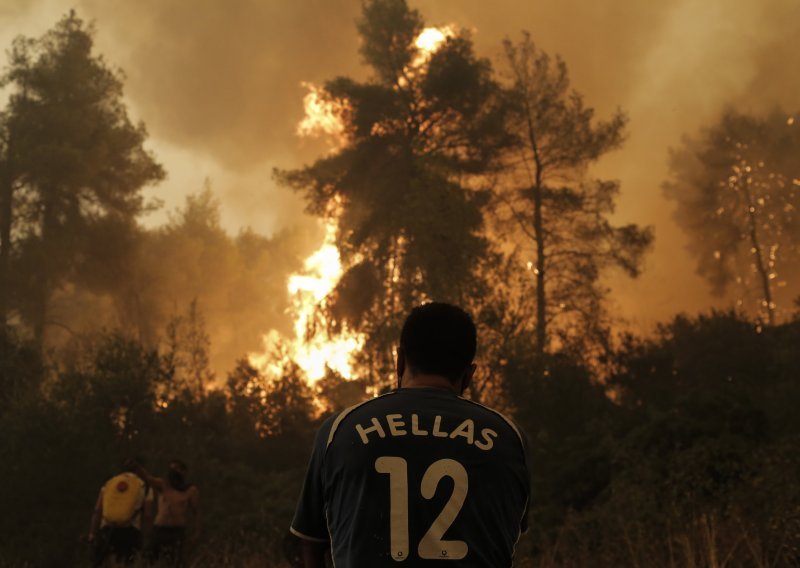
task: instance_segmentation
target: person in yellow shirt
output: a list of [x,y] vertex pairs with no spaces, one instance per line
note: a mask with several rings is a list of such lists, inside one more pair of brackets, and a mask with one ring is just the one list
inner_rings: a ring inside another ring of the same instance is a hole
[[92,547],[92,567],[101,567],[109,556],[113,556],[118,563],[132,563],[142,547],[143,533],[148,529],[147,524],[152,515],[152,508],[154,496],[151,488],[135,471],[142,467],[141,458],[127,459],[120,473],[109,479],[100,489],[91,520],[88,539]]

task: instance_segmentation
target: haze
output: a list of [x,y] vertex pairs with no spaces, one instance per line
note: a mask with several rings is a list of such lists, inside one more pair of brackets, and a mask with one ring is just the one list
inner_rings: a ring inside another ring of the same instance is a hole
[[[276,1],[150,0],[111,2],[96,0],[0,0],[0,43],[6,48],[17,34],[37,36],[53,25],[61,14],[74,7],[82,18],[96,21],[98,51],[127,74],[126,95],[133,115],[145,121],[151,135],[149,144],[168,171],[168,179],[147,194],[165,201],[162,209],[144,220],[150,227],[163,223],[167,212],[183,202],[185,195],[200,190],[207,178],[222,202],[224,226],[233,232],[247,225],[266,235],[297,224],[308,225],[300,199],[271,181],[272,167],[290,168],[312,161],[324,148],[322,144],[298,138],[294,132],[302,114],[303,81],[320,82],[337,75],[363,76],[354,24],[361,6],[357,0]],[[621,180],[622,190],[616,220],[656,226],[656,247],[647,258],[644,275],[636,281],[620,278],[610,283],[619,313],[644,330],[680,310],[697,312],[713,305],[726,306],[729,300],[711,298],[708,285],[694,274],[694,265],[684,249],[685,239],[672,219],[673,205],[663,198],[660,187],[665,178],[668,148],[713,120],[728,105],[756,113],[778,105],[795,111],[800,89],[800,4],[795,0],[672,0],[661,2],[611,0],[604,3],[574,0],[526,2],[462,0],[423,0],[410,3],[432,24],[453,24],[473,30],[479,53],[497,59],[501,40],[527,29],[541,48],[564,57],[575,86],[602,119],[619,106],[630,115],[629,137],[623,148],[596,165],[598,175]]]

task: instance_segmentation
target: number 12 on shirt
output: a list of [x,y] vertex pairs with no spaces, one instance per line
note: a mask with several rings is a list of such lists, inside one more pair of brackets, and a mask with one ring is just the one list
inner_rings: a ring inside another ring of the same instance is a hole
[[[429,500],[433,498],[439,483],[445,477],[450,477],[454,482],[453,491],[448,501],[419,543],[417,551],[422,559],[461,560],[468,554],[468,545],[462,540],[442,540],[442,537],[455,520],[466,498],[468,487],[468,475],[463,465],[453,459],[442,459],[433,463],[424,473],[420,488],[422,497]],[[390,500],[390,545],[392,558],[396,561],[403,561],[409,556],[409,535],[408,518],[409,498],[407,461],[400,457],[384,456],[376,459],[375,468],[378,473],[389,474]]]

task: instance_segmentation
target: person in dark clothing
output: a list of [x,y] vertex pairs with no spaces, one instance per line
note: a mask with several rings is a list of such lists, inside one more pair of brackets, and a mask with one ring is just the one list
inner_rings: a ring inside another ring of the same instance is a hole
[[527,509],[530,490],[527,442],[514,423],[496,411],[462,397],[475,371],[476,329],[469,315],[455,305],[431,303],[413,309],[403,326],[397,357],[398,389],[333,415],[319,429],[290,532],[300,539],[305,568],[324,567],[324,551],[329,548],[336,568],[393,567],[400,561],[409,567],[442,566],[449,561],[460,568],[511,567],[515,544],[527,525]]

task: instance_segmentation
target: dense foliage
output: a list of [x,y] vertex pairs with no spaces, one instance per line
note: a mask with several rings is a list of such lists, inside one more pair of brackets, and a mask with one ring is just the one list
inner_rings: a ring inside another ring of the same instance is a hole
[[[3,431],[0,452],[4,457],[0,466],[0,503],[9,514],[3,516],[0,565],[65,566],[88,562],[88,547],[78,539],[86,534],[93,503],[104,480],[115,473],[126,456],[143,455],[150,470],[162,475],[169,460],[178,457],[190,464],[190,478],[200,487],[204,521],[203,546],[196,558],[202,565],[219,566],[234,553],[239,560],[251,556],[276,567],[282,556],[282,540],[291,517],[315,423],[310,389],[295,375],[278,382],[268,381],[243,363],[231,374],[224,388],[197,393],[174,360],[181,358],[172,348],[157,353],[132,339],[114,333],[99,335],[76,354],[75,361],[59,369],[45,369],[34,347],[10,335],[2,335],[0,347],[2,398],[0,405],[0,427]],[[177,344],[176,351],[202,350],[202,341],[199,345]]]
[[800,360],[800,321],[766,330],[732,313],[716,313],[695,318],[680,316],[661,328],[657,337],[646,340],[630,339],[616,354],[618,368],[602,389],[566,362],[543,385],[525,383],[530,407],[517,414],[534,440],[538,496],[535,517],[538,527],[533,546],[541,566],[790,566],[798,563],[800,493],[792,481],[800,472],[800,424],[794,411],[800,396],[800,382],[794,370]]
[[124,328],[152,349],[169,320],[197,299],[213,333],[214,349],[210,355],[213,370],[229,369],[238,357],[262,347],[262,335],[271,329],[288,331],[286,275],[301,266],[301,259],[318,237],[314,230],[288,229],[269,238],[246,227],[232,236],[221,227],[219,204],[211,194],[210,183],[187,198],[185,206],[173,212],[165,225],[147,230],[139,219],[158,204],[144,199],[144,188],[163,179],[165,172],[145,147],[147,135],[144,125],[131,123],[124,99],[122,71],[112,67],[94,47],[94,29],[71,12],[40,38],[18,37],[11,46],[0,84],[9,101],[0,112],[0,327],[10,322],[34,337],[41,350],[59,349],[75,337],[102,327]]
[[[530,355],[523,350],[504,367],[507,387],[517,402],[515,416],[532,441],[534,486],[530,531],[518,548],[519,566],[722,566],[787,566],[800,562],[800,492],[795,481],[800,473],[800,423],[795,408],[800,392],[796,371],[800,361],[800,321],[759,331],[755,324],[728,312],[692,318],[678,317],[650,340],[631,339],[614,354],[617,370],[605,385],[598,384],[590,371],[566,357],[552,357],[548,375],[532,373]],[[0,454],[0,504],[2,508],[0,565],[64,566],[64,558],[76,563],[86,551],[78,540],[86,530],[97,490],[125,456],[141,453],[157,473],[176,455],[187,461],[204,500],[204,537],[195,557],[198,566],[282,565],[284,542],[316,423],[341,405],[321,391],[313,392],[291,367],[282,381],[270,381],[243,362],[229,376],[224,386],[198,395],[183,378],[171,347],[157,352],[119,334],[101,334],[62,368],[46,368],[30,345],[7,333],[0,344]],[[326,408],[320,416],[314,401],[315,394]],[[184,352],[198,346],[177,345]]]
[[758,313],[765,323],[773,324],[789,312],[796,290],[787,285],[797,278],[800,270],[800,216],[800,164],[796,158],[800,149],[800,131],[793,116],[777,109],[765,116],[749,115],[729,108],[716,123],[683,140],[681,146],[672,152],[670,158],[670,178],[664,185],[665,195],[677,203],[676,221],[689,238],[689,249],[696,261],[697,270],[718,296],[730,291],[738,298],[739,305]]
[[510,102],[507,129],[514,143],[505,149],[493,195],[493,219],[498,231],[516,246],[515,253],[525,260],[535,284],[535,348],[540,359],[553,346],[575,345],[584,352],[605,345],[610,318],[604,302],[609,291],[601,284],[601,277],[610,269],[616,268],[635,278],[640,273],[645,253],[653,241],[653,229],[640,227],[633,223],[615,227],[611,220],[620,187],[617,181],[591,178],[588,168],[603,155],[622,145],[627,118],[619,110],[607,121],[595,120],[593,109],[585,105],[581,94],[571,89],[567,67],[564,61],[537,48],[527,33],[518,43],[505,40],[505,61],[502,67],[510,76],[508,96]]
[[[366,1],[359,25],[363,57],[372,74],[363,82],[341,77],[327,83],[322,94],[343,113],[342,145],[304,169],[278,172],[279,179],[306,196],[310,210],[334,224],[346,271],[318,314],[332,335],[348,327],[366,334],[358,380],[346,381],[332,372],[312,387],[289,356],[278,374],[267,376],[242,359],[270,328],[288,332],[286,277],[300,266],[302,239],[290,231],[267,238],[247,229],[232,237],[221,228],[219,208],[210,191],[191,196],[162,228],[141,228],[142,188],[164,174],[144,148],[145,129],[129,122],[121,97],[122,76],[92,52],[92,32],[72,13],[40,40],[17,40],[4,81],[14,92],[0,119],[0,519],[0,566],[78,566],[86,560],[85,534],[98,489],[127,456],[142,455],[156,474],[175,456],[187,462],[204,504],[204,535],[193,554],[194,566],[287,566],[288,528],[315,428],[325,417],[390,384],[399,325],[410,307],[429,298],[460,303],[474,314],[479,330],[479,371],[468,395],[512,414],[531,439],[533,483],[531,530],[517,547],[518,565],[544,567],[790,566],[800,564],[800,420],[795,408],[800,398],[800,318],[771,306],[772,281],[789,282],[798,244],[794,166],[792,122],[777,114],[766,120],[732,114],[677,156],[668,191],[679,201],[682,224],[692,234],[702,273],[720,287],[756,255],[767,309],[757,322],[750,311],[675,317],[650,336],[612,335],[602,277],[612,267],[636,276],[653,237],[649,228],[611,224],[618,184],[588,177],[588,165],[623,142],[624,115],[598,122],[569,84],[565,65],[537,49],[528,37],[505,48],[511,80],[501,81],[489,61],[475,55],[469,34],[450,31],[436,50],[425,52],[415,43],[424,20],[402,0]],[[69,330],[69,340],[45,342],[55,325]],[[786,283],[780,301],[798,292]]]
[[0,79],[0,86],[9,89],[9,103],[0,117],[0,204],[0,325],[5,324],[13,299],[19,315],[32,325],[37,342],[43,343],[45,330],[51,318],[51,295],[67,281],[81,278],[95,239],[125,231],[145,208],[141,188],[162,180],[165,172],[143,146],[147,134],[143,124],[133,125],[122,100],[122,72],[109,67],[102,57],[93,53],[93,34],[72,11],[40,39],[17,38],[9,54],[9,65]]

